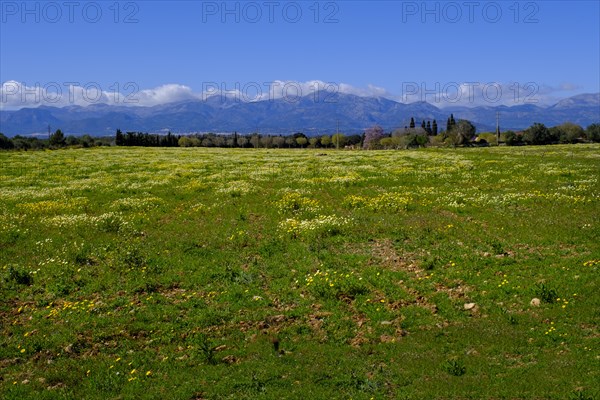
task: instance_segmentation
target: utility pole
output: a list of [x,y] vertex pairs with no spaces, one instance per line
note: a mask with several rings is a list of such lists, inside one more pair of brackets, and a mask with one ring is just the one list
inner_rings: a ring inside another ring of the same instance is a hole
[[499,112],[497,112],[496,115],[496,130],[497,144],[499,147],[500,143],[500,135],[499,118]]
[[337,123],[336,134],[336,149],[339,150],[339,119],[337,119]]

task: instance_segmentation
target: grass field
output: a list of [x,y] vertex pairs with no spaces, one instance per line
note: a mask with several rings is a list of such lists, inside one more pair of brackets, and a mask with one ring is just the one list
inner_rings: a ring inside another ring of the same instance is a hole
[[0,399],[600,399],[600,145],[568,146],[398,151],[351,151],[104,148],[33,152],[0,152]]

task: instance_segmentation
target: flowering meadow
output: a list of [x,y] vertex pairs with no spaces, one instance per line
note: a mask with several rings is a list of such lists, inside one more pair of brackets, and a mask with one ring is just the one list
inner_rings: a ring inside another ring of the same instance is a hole
[[0,399],[600,399],[600,144],[516,148],[426,149],[404,151],[260,150],[194,148],[100,148],[0,153]]

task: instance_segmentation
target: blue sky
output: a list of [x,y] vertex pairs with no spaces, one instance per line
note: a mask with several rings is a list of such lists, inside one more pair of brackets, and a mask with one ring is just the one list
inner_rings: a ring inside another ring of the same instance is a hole
[[[487,99],[513,105],[528,99],[544,104],[579,93],[600,92],[600,1],[459,1],[455,2],[387,1],[275,1],[237,2],[205,1],[113,1],[81,2],[69,7],[63,2],[26,2],[1,0],[0,5],[0,82],[14,84],[4,88],[1,106],[16,107],[35,101],[35,95],[17,97],[15,81],[32,90],[43,88],[51,92],[60,87],[67,92],[71,81],[74,87],[98,88],[109,97],[116,91],[132,95],[141,106],[198,96],[217,85],[228,91],[242,88],[248,97],[269,94],[267,81],[296,82],[306,95],[313,80],[331,84],[330,89],[363,95],[380,95],[402,101],[426,100],[433,103],[456,98],[457,90],[461,91],[460,102],[479,106],[485,88]],[[469,86],[473,91],[473,98],[468,97]]]

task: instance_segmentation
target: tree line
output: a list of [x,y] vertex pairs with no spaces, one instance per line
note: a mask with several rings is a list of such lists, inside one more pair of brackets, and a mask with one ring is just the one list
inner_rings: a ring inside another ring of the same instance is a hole
[[54,149],[66,147],[88,147],[113,145],[122,146],[165,147],[213,147],[236,148],[326,148],[395,149],[434,146],[479,146],[504,144],[508,146],[560,144],[591,142],[600,142],[600,123],[591,124],[585,129],[579,125],[568,122],[550,128],[540,123],[535,123],[526,129],[518,132],[508,130],[499,134],[492,132],[476,133],[476,128],[470,121],[459,119],[457,122],[452,114],[447,121],[445,130],[438,131],[437,121],[422,121],[418,127],[413,117],[408,126],[388,132],[376,125],[365,130],[363,134],[348,135],[341,133],[311,137],[299,132],[290,135],[246,134],[217,134],[213,133],[186,135],[177,135],[170,133],[164,135],[139,132],[122,132],[118,129],[114,137],[95,138],[88,135],[77,137],[72,135],[66,136],[59,128],[47,139],[19,136],[8,138],[0,132],[0,149],[30,150],[43,149]]
[[186,135],[174,135],[170,132],[166,135],[151,134],[139,132],[129,132],[123,133],[118,129],[115,138],[115,144],[119,146],[175,147],[209,147],[242,148],[314,148],[318,147],[325,148],[337,148],[358,145],[363,139],[363,135],[346,135],[342,134],[326,135],[315,137],[308,137],[304,133],[298,132],[291,135],[272,135],[255,133],[246,135],[236,133],[230,134],[217,134],[213,133]]
[[535,123],[528,128],[521,132],[516,132],[510,131],[504,132],[504,141],[508,146],[525,145],[566,144],[584,142],[600,142],[600,123],[596,123],[592,124],[585,129],[579,125],[567,122],[560,125],[548,128],[543,123]]
[[262,148],[334,148],[393,149],[432,146],[468,146],[497,145],[499,141],[509,146],[520,145],[532,145],[589,142],[600,142],[600,124],[592,124],[585,129],[578,125],[569,122],[548,129],[542,124],[536,123],[522,132],[506,131],[499,135],[490,132],[477,135],[475,125],[469,121],[461,119],[456,120],[452,114],[448,117],[445,130],[438,131],[437,120],[422,120],[418,127],[413,116],[408,126],[386,133],[383,128],[377,125],[367,129],[362,135],[346,135],[342,133],[310,137],[300,132],[285,136],[254,133],[248,135],[234,134],[216,134],[212,133],[188,135],[184,136],[171,134],[163,135],[134,132],[123,133],[118,129],[115,139],[115,144],[121,146],[186,147]]
[[9,138],[0,132],[0,149],[7,150],[32,150],[55,149],[69,147],[82,147],[84,148],[102,146],[110,146],[115,139],[111,137],[93,137],[89,135],[75,136],[73,135],[65,136],[61,129],[58,129],[47,138],[43,139],[37,137],[23,136],[19,135]]
[[117,129],[115,137],[115,144],[118,146],[130,146],[153,147],[179,147],[179,141],[181,136],[174,135],[170,132],[166,135],[151,134],[139,132],[127,132],[123,134],[120,129]]

